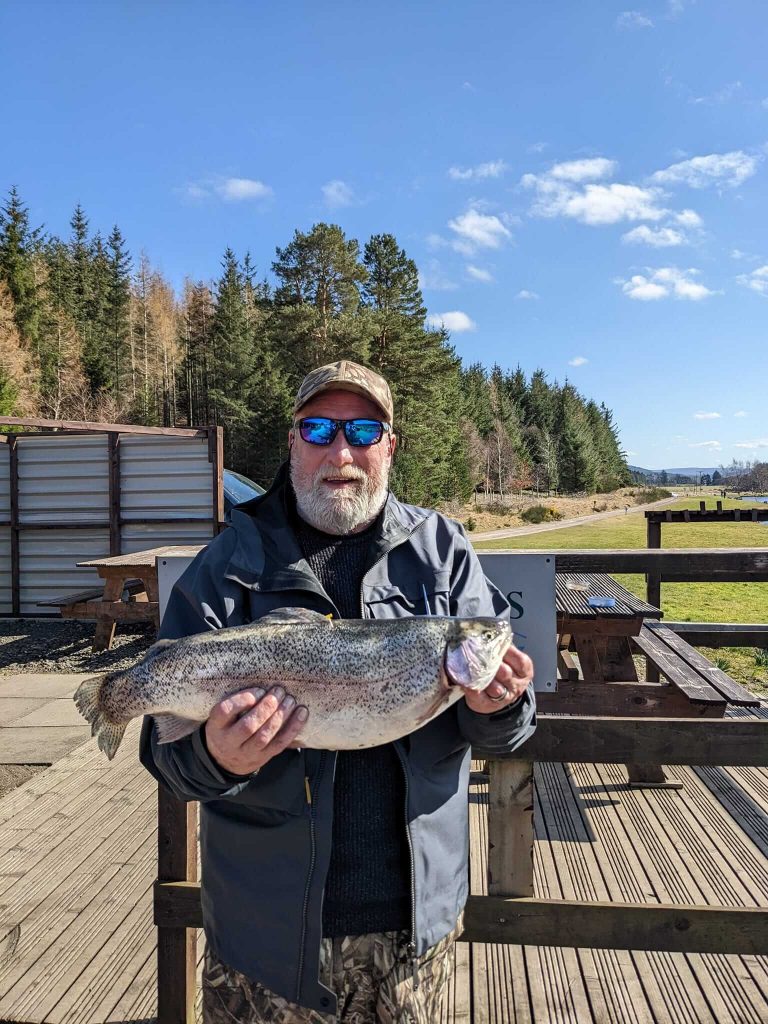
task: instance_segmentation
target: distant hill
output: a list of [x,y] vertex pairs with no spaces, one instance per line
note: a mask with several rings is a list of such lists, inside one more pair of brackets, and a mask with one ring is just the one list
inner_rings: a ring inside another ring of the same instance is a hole
[[700,477],[712,476],[717,470],[724,478],[734,474],[734,470],[729,471],[728,467],[678,467],[659,469],[650,469],[629,465],[630,472],[645,478],[650,482],[658,483],[661,474],[666,474],[667,482],[671,483],[699,482]]

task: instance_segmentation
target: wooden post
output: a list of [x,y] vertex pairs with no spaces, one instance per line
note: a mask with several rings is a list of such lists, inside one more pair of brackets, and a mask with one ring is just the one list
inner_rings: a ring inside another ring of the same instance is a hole
[[121,506],[120,450],[119,445],[119,433],[110,431],[107,436],[108,440],[109,464],[109,550],[110,556],[121,554],[121,534],[120,530]]
[[[158,1004],[157,1024],[195,1024],[196,966],[196,934],[195,929],[159,926],[157,930]],[[162,785],[158,786],[158,880],[162,882],[171,881],[197,881],[197,804],[180,802]]]
[[[657,607],[661,607],[661,575],[648,573],[646,577],[646,600]],[[647,548],[661,548],[661,522],[648,517],[647,524]],[[646,657],[646,681],[651,682],[659,682],[660,676],[657,667]]]
[[533,849],[534,837],[533,814],[533,760],[490,760],[489,765],[488,862],[488,892],[492,896],[533,897]]
[[20,557],[19,534],[19,484],[17,435],[12,435],[8,438],[10,462],[10,503],[11,587],[11,614],[15,617],[20,616]]

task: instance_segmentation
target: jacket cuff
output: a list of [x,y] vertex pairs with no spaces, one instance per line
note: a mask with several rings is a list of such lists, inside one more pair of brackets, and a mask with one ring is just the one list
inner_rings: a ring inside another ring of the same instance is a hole
[[257,774],[259,770],[243,775],[235,774],[222,767],[209,752],[205,734],[205,722],[192,734],[192,742],[193,750],[213,776],[224,785],[230,786],[246,782]]

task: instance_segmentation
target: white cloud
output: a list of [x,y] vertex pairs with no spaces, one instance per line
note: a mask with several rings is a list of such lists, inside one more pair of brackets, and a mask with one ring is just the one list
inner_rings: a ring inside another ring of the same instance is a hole
[[331,207],[338,208],[353,205],[356,201],[353,189],[345,182],[339,179],[335,179],[328,182],[322,186],[323,197],[326,204]]
[[427,317],[427,322],[430,327],[437,329],[444,328],[454,333],[461,333],[475,330],[477,326],[467,314],[461,311],[449,311],[444,313],[432,314]]
[[768,296],[768,264],[767,264],[756,269],[749,274],[739,275],[736,279],[739,284],[752,290],[761,295]]
[[540,298],[539,294],[533,291],[525,289],[522,289],[516,294],[515,298],[519,300],[537,300]]
[[502,160],[498,160],[482,163],[473,167],[463,169],[455,166],[448,169],[448,176],[454,180],[463,181],[467,181],[500,177],[507,169],[508,165]]
[[664,184],[684,184],[698,189],[713,185],[728,187],[737,187],[757,171],[758,158],[738,150],[723,154],[712,154],[705,156],[699,156],[671,165],[665,169],[655,172],[650,180]]
[[721,414],[717,412],[701,412],[696,412],[693,416],[694,419],[701,420],[708,420],[717,419],[721,418]]
[[489,271],[471,264],[466,265],[466,273],[474,279],[486,283],[490,283],[494,281],[493,275]]
[[735,443],[734,447],[738,448],[751,449],[768,448],[768,438],[758,438],[753,440]]
[[557,179],[571,182],[594,181],[612,176],[618,166],[617,162],[606,158],[597,157],[564,162],[556,164],[547,172],[550,177]]
[[245,178],[212,178],[190,183],[184,189],[185,196],[190,199],[199,200],[215,196],[226,201],[237,201],[267,199],[273,195],[273,191],[271,187],[258,180]]
[[685,244],[687,240],[684,234],[671,228],[667,227],[652,229],[643,224],[622,235],[622,242],[633,244],[647,244],[657,248],[677,246]]
[[722,447],[721,443],[715,439],[710,441],[699,442],[693,443],[689,443],[688,448],[706,448],[715,451],[720,451]]
[[738,411],[734,413],[734,418],[744,418],[748,416],[747,412],[743,410]]
[[455,290],[459,286],[448,277],[438,259],[430,259],[425,268],[421,268],[419,272],[419,286],[421,290],[442,291],[450,291]]
[[216,192],[224,199],[228,201],[239,201],[251,199],[260,199],[267,198],[272,195],[272,188],[257,180],[242,178],[229,178],[216,186]]
[[618,279],[616,283],[621,284],[623,292],[630,298],[645,301],[656,300],[672,296],[676,298],[698,301],[716,293],[691,278],[700,272],[694,268],[684,270],[674,267],[666,267],[656,269],[646,268],[646,275],[635,274],[628,280]]
[[674,216],[675,222],[684,227],[695,228],[701,227],[703,221],[698,213],[691,209],[685,209]]
[[582,356],[576,356],[568,361],[568,365],[575,367],[578,367],[586,364],[590,361],[588,359]]
[[470,256],[478,248],[499,248],[504,240],[511,238],[511,233],[508,229],[496,215],[485,214],[474,208],[470,209],[448,222],[448,227],[459,236],[459,240],[453,242],[453,248]]
[[521,179],[524,187],[536,189],[537,196],[530,211],[535,215],[546,217],[566,216],[592,226],[617,223],[623,220],[635,221],[642,220],[658,221],[666,215],[667,211],[656,204],[662,193],[657,189],[617,183],[605,184],[588,183],[580,190],[548,175],[539,176],[528,174]]
[[731,259],[740,260],[746,257],[746,253],[736,248],[731,250],[730,255]]
[[695,97],[691,98],[690,102],[701,105],[720,105],[728,102],[736,96],[742,89],[742,82],[738,80],[726,84],[720,89],[709,95]]
[[[547,148],[549,144],[545,142],[539,142],[528,145],[526,152],[531,153],[541,153]],[[768,100],[765,100],[766,106],[768,109]]]
[[624,11],[616,18],[616,27],[620,29],[630,29],[649,28],[653,27],[653,21],[649,18],[638,11]]

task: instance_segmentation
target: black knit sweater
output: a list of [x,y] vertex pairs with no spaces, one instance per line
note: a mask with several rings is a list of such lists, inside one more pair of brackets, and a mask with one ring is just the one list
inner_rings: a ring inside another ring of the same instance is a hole
[[[323,910],[323,935],[336,937],[410,928],[410,862],[405,823],[405,786],[402,766],[392,743],[359,751],[338,752],[334,788],[334,808],[331,859],[326,883]],[[324,534],[295,516],[294,527],[304,556],[343,618],[361,617],[360,588],[378,522],[362,533],[338,537]]]

